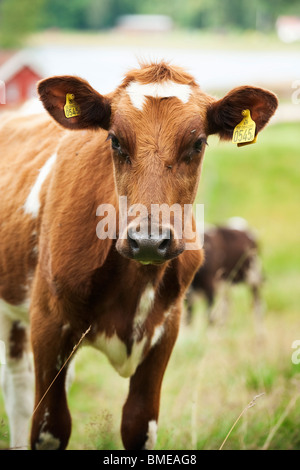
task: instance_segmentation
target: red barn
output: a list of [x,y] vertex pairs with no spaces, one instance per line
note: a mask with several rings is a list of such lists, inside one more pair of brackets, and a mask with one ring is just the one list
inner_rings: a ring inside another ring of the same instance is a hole
[[33,63],[29,56],[21,52],[21,53],[14,54],[5,52],[0,52],[0,83],[2,91],[1,94],[2,98],[0,103],[10,107],[15,107],[21,105],[27,100],[36,96],[36,83],[44,76],[37,65]]

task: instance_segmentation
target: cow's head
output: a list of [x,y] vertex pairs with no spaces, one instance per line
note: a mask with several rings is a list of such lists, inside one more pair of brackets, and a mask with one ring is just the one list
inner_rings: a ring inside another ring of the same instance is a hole
[[[207,139],[210,134],[218,134],[223,139],[231,139],[235,127],[242,119],[242,110],[249,109],[256,124],[256,134],[265,126],[277,108],[277,99],[271,92],[262,89],[246,86],[235,88],[222,99],[218,100],[202,92],[192,77],[179,68],[160,63],[144,66],[127,74],[121,85],[111,94],[104,96],[95,91],[86,81],[76,77],[65,76],[46,79],[39,83],[38,88],[41,99],[46,109],[58,123],[69,129],[103,129],[107,131],[111,145],[115,174],[116,189],[119,196],[126,196],[128,216],[123,232],[119,234],[116,247],[120,254],[144,263],[160,263],[177,256],[185,249],[185,226],[182,231],[184,205],[188,207],[193,203],[196,193]],[[66,117],[64,110],[67,94],[74,100],[73,104],[79,106],[72,117]]]

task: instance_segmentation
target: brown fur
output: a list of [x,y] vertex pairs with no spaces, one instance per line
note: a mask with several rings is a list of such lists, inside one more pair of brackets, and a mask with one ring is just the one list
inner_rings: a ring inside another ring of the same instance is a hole
[[[142,360],[131,378],[129,394],[123,410],[122,437],[126,449],[142,448],[146,442],[149,421],[158,420],[160,388],[165,369],[177,336],[183,296],[202,260],[202,250],[184,251],[185,239],[171,241],[167,257],[162,264],[143,265],[133,259],[128,250],[129,239],[99,240],[96,235],[97,218],[96,211],[99,204],[110,203],[118,210],[118,195],[128,196],[128,205],[142,202],[148,209],[152,203],[192,204],[196,194],[205,147],[195,148],[200,138],[204,143],[210,131],[224,133],[220,126],[219,103],[202,92],[192,77],[180,69],[163,63],[145,65],[128,73],[121,86],[108,96],[102,96],[83,80],[75,77],[55,77],[40,82],[38,89],[45,108],[58,124],[46,116],[20,118],[15,115],[2,119],[0,131],[1,156],[0,161],[1,218],[0,231],[0,297],[16,306],[30,296],[31,335],[35,362],[36,386],[36,410],[33,417],[31,443],[33,448],[40,448],[46,432],[54,437],[60,448],[67,447],[71,426],[64,385],[66,368],[62,371],[40,403],[42,397],[57,373],[57,359],[66,359],[85,331],[91,326],[87,339],[92,345],[102,333],[109,340],[115,335],[124,343],[129,358],[135,342],[145,338]],[[192,92],[188,103],[182,103],[178,98],[156,99],[148,97],[142,112],[133,107],[125,87],[133,80],[145,83],[169,80],[190,85]],[[37,219],[24,213],[23,206],[42,166],[55,151],[57,158],[40,191],[41,205]],[[144,290],[150,283],[156,294],[152,307],[139,330],[134,330],[134,317]],[[263,123],[267,121],[274,110],[272,94],[260,90],[255,98],[255,109],[259,108]],[[66,93],[73,93],[81,111],[81,115],[67,119],[63,111]],[[163,337],[153,346],[150,341],[158,324],[163,326]],[[110,150],[107,129],[111,139],[115,136],[120,144],[120,150]]]
[[224,225],[225,226],[217,226],[205,232],[204,237],[204,247],[205,258],[202,265],[196,273],[188,291],[187,298],[187,321],[191,322],[195,294],[199,293],[204,295],[208,305],[208,319],[211,324],[214,320],[212,310],[218,290],[219,286],[223,280],[229,285],[240,283],[244,283],[249,286],[252,292],[254,303],[254,307],[257,309],[260,303],[260,292],[263,281],[263,276],[260,265],[260,259],[258,242],[255,236],[249,229],[243,230]]

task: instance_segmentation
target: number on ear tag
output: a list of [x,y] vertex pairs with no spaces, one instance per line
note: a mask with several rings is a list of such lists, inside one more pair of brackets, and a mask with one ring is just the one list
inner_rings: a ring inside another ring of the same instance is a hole
[[68,118],[79,116],[81,114],[80,107],[74,100],[75,97],[74,94],[68,93],[66,95],[66,103],[64,107],[65,116]]
[[255,135],[256,124],[251,117],[250,111],[251,110],[247,109],[242,111],[242,116],[244,116],[242,120],[235,128],[233,133],[232,142],[238,146],[248,145],[256,142],[257,138]]

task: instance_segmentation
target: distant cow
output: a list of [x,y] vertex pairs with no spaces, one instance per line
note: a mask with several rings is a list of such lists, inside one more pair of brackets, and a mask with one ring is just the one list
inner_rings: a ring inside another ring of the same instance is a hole
[[202,265],[196,273],[187,294],[187,321],[191,323],[193,306],[196,294],[203,294],[206,299],[208,307],[208,318],[211,324],[214,320],[213,306],[220,286],[223,280],[227,285],[231,284],[244,283],[250,287],[253,297],[254,307],[257,314],[261,311],[261,294],[260,292],[263,280],[263,276],[258,244],[255,235],[246,226],[241,219],[230,220],[228,225],[212,227],[204,232],[204,261]]
[[[277,107],[277,97],[263,89],[244,86],[233,90],[219,101],[202,92],[194,78],[181,69],[164,63],[143,65],[128,73],[119,87],[108,95],[101,95],[82,79],[70,76],[53,77],[39,82],[38,91],[47,114],[27,116],[2,115],[0,128],[0,284],[1,340],[5,342],[7,354],[3,387],[11,430],[11,446],[27,446],[27,423],[32,418],[31,449],[65,449],[72,429],[65,387],[68,359],[80,341],[102,350],[119,374],[130,379],[129,392],[123,409],[121,429],[125,449],[152,448],[155,443],[162,379],[178,333],[182,305],[185,293],[202,260],[202,250],[194,244],[194,249],[187,249],[193,220],[182,228],[178,222],[187,205],[192,206],[197,190],[206,141],[210,133],[231,140],[235,126],[241,121],[244,108],[250,110],[258,132],[265,126]],[[28,357],[29,316],[35,375],[35,406],[31,400],[32,370]],[[177,208],[166,221],[163,208]],[[102,74],[106,74],[105,65],[99,64]]]

